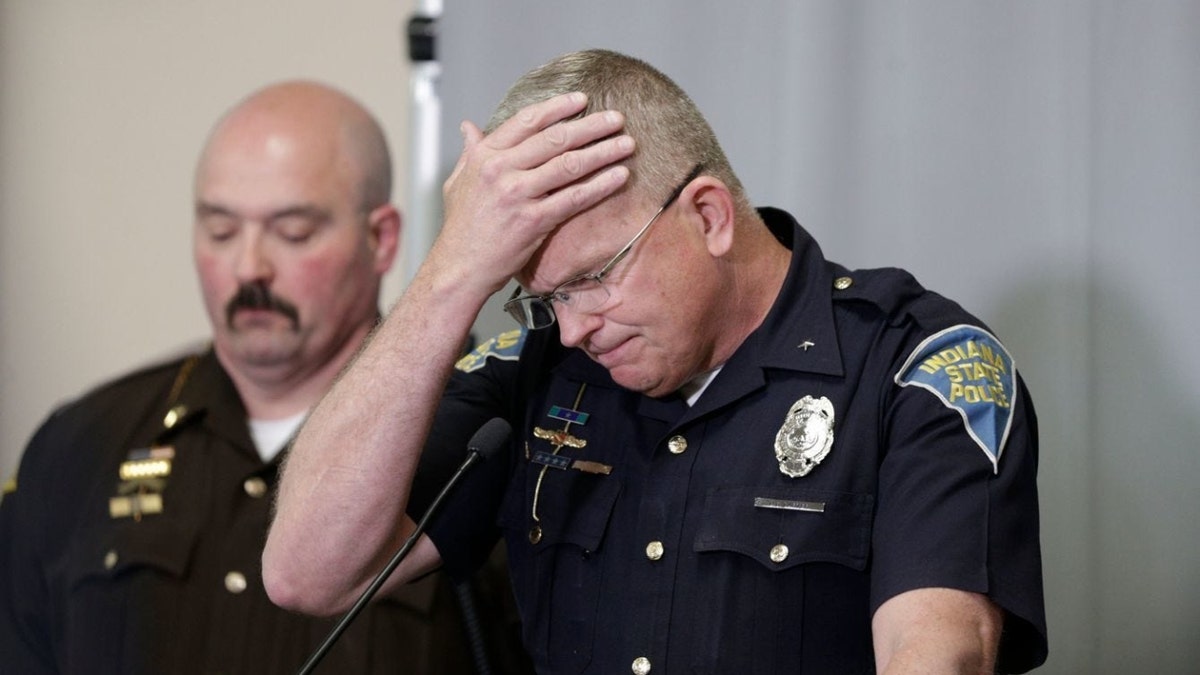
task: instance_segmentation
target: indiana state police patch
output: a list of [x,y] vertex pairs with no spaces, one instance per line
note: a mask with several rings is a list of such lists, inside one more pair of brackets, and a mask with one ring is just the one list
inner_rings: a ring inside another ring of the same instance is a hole
[[937,395],[946,406],[960,414],[964,421],[967,432],[989,458],[996,472],[1011,427],[1016,373],[1012,357],[995,336],[977,326],[957,325],[930,336],[915,349],[894,378],[899,386],[919,386]]
[[471,352],[459,359],[455,364],[455,368],[464,372],[472,372],[483,367],[489,358],[495,358],[503,360],[518,360],[527,332],[523,329],[513,329],[489,339],[481,344]]

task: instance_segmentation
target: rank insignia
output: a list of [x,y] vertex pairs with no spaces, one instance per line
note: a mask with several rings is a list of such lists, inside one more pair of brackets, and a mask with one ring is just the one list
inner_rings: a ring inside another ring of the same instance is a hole
[[994,335],[976,326],[958,325],[938,332],[918,345],[895,376],[895,382],[901,386],[918,386],[936,395],[946,407],[957,412],[963,420],[966,432],[987,457],[996,472],[1012,423],[1016,372],[1012,357]]
[[793,478],[807,475],[829,453],[834,437],[835,412],[829,399],[823,396],[818,399],[806,396],[793,404],[776,436],[775,445],[775,455],[782,473]]

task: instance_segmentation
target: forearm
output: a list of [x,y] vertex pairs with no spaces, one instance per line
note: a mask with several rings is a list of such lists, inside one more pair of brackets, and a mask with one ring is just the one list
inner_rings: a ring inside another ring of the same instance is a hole
[[[288,607],[320,612],[349,603],[414,526],[403,515],[420,453],[451,368],[482,305],[534,255],[544,239],[561,223],[620,189],[629,177],[625,166],[609,166],[633,152],[632,139],[617,134],[624,117],[608,111],[565,122],[585,107],[586,97],[565,94],[529,107],[485,138],[473,124],[464,123],[464,151],[444,187],[445,217],[442,230],[409,288],[361,353],[309,417],[291,451],[279,490],[276,517],[263,555],[264,581],[273,601]],[[394,578],[399,581],[417,570],[401,565]]]
[[[433,260],[427,264],[351,366],[312,413],[290,451],[277,496],[277,512],[263,556],[264,580],[274,602],[315,614],[336,611],[351,603],[414,527],[404,515],[413,474],[445,382],[474,319],[489,293],[486,288],[473,290]],[[392,584],[418,572],[405,566],[396,571]]]
[[955,675],[990,675],[995,672],[995,661],[980,650],[978,644],[961,642],[947,643],[919,642],[908,643],[891,655],[887,663],[876,671],[885,675],[930,675],[934,674]]
[[1000,634],[1003,622],[1003,612],[984,596],[946,588],[925,588],[907,592],[890,599],[881,606],[873,618],[873,629],[877,672],[889,675],[915,674],[976,675],[994,672]]

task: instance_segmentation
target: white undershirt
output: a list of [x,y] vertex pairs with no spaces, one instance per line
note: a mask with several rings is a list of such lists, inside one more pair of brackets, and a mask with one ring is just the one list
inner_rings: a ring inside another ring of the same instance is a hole
[[693,406],[716,376],[721,370],[723,366],[718,366],[717,368],[697,376],[680,387],[679,392],[684,396],[689,407]]
[[270,462],[287,444],[295,434],[307,415],[307,411],[287,418],[275,420],[263,420],[249,419],[249,426],[251,435],[260,456],[264,462]]

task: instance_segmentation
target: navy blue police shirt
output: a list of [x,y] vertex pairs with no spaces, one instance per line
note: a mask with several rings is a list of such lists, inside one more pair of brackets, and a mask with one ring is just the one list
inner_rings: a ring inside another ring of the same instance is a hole
[[[1006,611],[998,668],[1019,673],[1043,663],[1047,653],[1038,529],[1036,419],[1030,398],[1008,352],[982,323],[958,305],[922,287],[902,269],[849,270],[825,260],[816,242],[786,212],[763,208],[762,215],[777,238],[794,252],[788,277],[771,311],[690,408],[678,394],[657,399],[624,390],[582,352],[562,348],[555,329],[507,335],[505,349],[483,345],[505,359],[521,348],[518,380],[499,382],[514,430],[511,452],[471,474],[430,531],[450,573],[464,575],[482,560],[497,535],[505,536],[527,647],[541,673],[873,673],[871,617],[882,602],[911,589],[945,587],[984,594]],[[482,349],[463,368],[487,370],[488,349]]]

